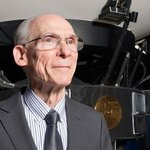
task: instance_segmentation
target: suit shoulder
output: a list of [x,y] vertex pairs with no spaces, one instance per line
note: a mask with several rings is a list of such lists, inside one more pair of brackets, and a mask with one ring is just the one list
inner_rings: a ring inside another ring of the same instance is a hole
[[21,96],[21,92],[20,91],[16,91],[16,92],[12,94],[12,95],[7,98],[2,100],[1,102],[0,100],[0,109],[3,110],[4,109],[5,111],[5,108],[10,109],[12,109],[16,104],[19,99],[20,101]]
[[82,109],[87,111],[91,111],[95,110],[91,107],[85,104],[71,99],[70,102],[71,100],[72,105],[74,105],[74,107],[82,108]]
[[71,99],[69,100],[70,102],[73,110],[74,108],[74,111],[78,111],[80,114],[90,116],[88,117],[95,115],[93,116],[103,117],[103,114],[102,113],[95,110],[94,109],[93,107],[87,105],[77,101]]

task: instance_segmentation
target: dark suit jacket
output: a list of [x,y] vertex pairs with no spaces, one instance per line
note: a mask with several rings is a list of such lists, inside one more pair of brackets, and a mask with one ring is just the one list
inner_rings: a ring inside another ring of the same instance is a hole
[[[95,112],[92,108],[85,105],[72,100],[67,97],[66,98],[66,109],[68,128],[68,150],[112,150],[109,134],[103,117],[100,113]],[[18,92],[8,99],[1,102],[0,105],[0,150],[36,150],[36,147],[32,138],[32,136],[26,120],[24,110],[20,98],[21,100],[21,92]]]

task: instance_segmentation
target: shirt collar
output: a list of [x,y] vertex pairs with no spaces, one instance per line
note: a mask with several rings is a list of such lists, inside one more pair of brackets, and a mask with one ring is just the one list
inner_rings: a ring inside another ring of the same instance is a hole
[[[51,109],[44,101],[35,94],[32,90],[27,88],[23,96],[24,97],[24,101],[26,105],[35,117],[36,120],[39,121],[42,119],[43,120],[47,114]],[[65,93],[63,97],[60,101],[55,107],[54,110],[58,112],[60,116],[60,121],[64,118],[65,112]]]

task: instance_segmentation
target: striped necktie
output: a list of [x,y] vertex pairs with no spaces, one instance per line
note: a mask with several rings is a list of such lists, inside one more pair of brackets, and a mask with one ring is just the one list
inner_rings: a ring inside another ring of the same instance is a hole
[[45,137],[44,146],[44,150],[63,150],[63,147],[60,135],[58,132],[57,127],[57,121],[61,121],[60,120],[59,114],[54,110],[52,110],[45,116],[44,120],[45,120],[47,125]]

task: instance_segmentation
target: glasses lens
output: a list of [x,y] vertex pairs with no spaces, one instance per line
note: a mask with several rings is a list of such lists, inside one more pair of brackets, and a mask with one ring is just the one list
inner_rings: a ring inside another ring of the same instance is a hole
[[69,48],[71,48],[72,51],[78,51],[82,50],[82,49],[84,45],[84,41],[82,39],[75,36],[67,38],[67,44]]
[[47,50],[54,49],[56,48],[58,43],[59,43],[60,39],[60,37],[55,35],[47,35],[43,37],[42,38],[43,49]]

